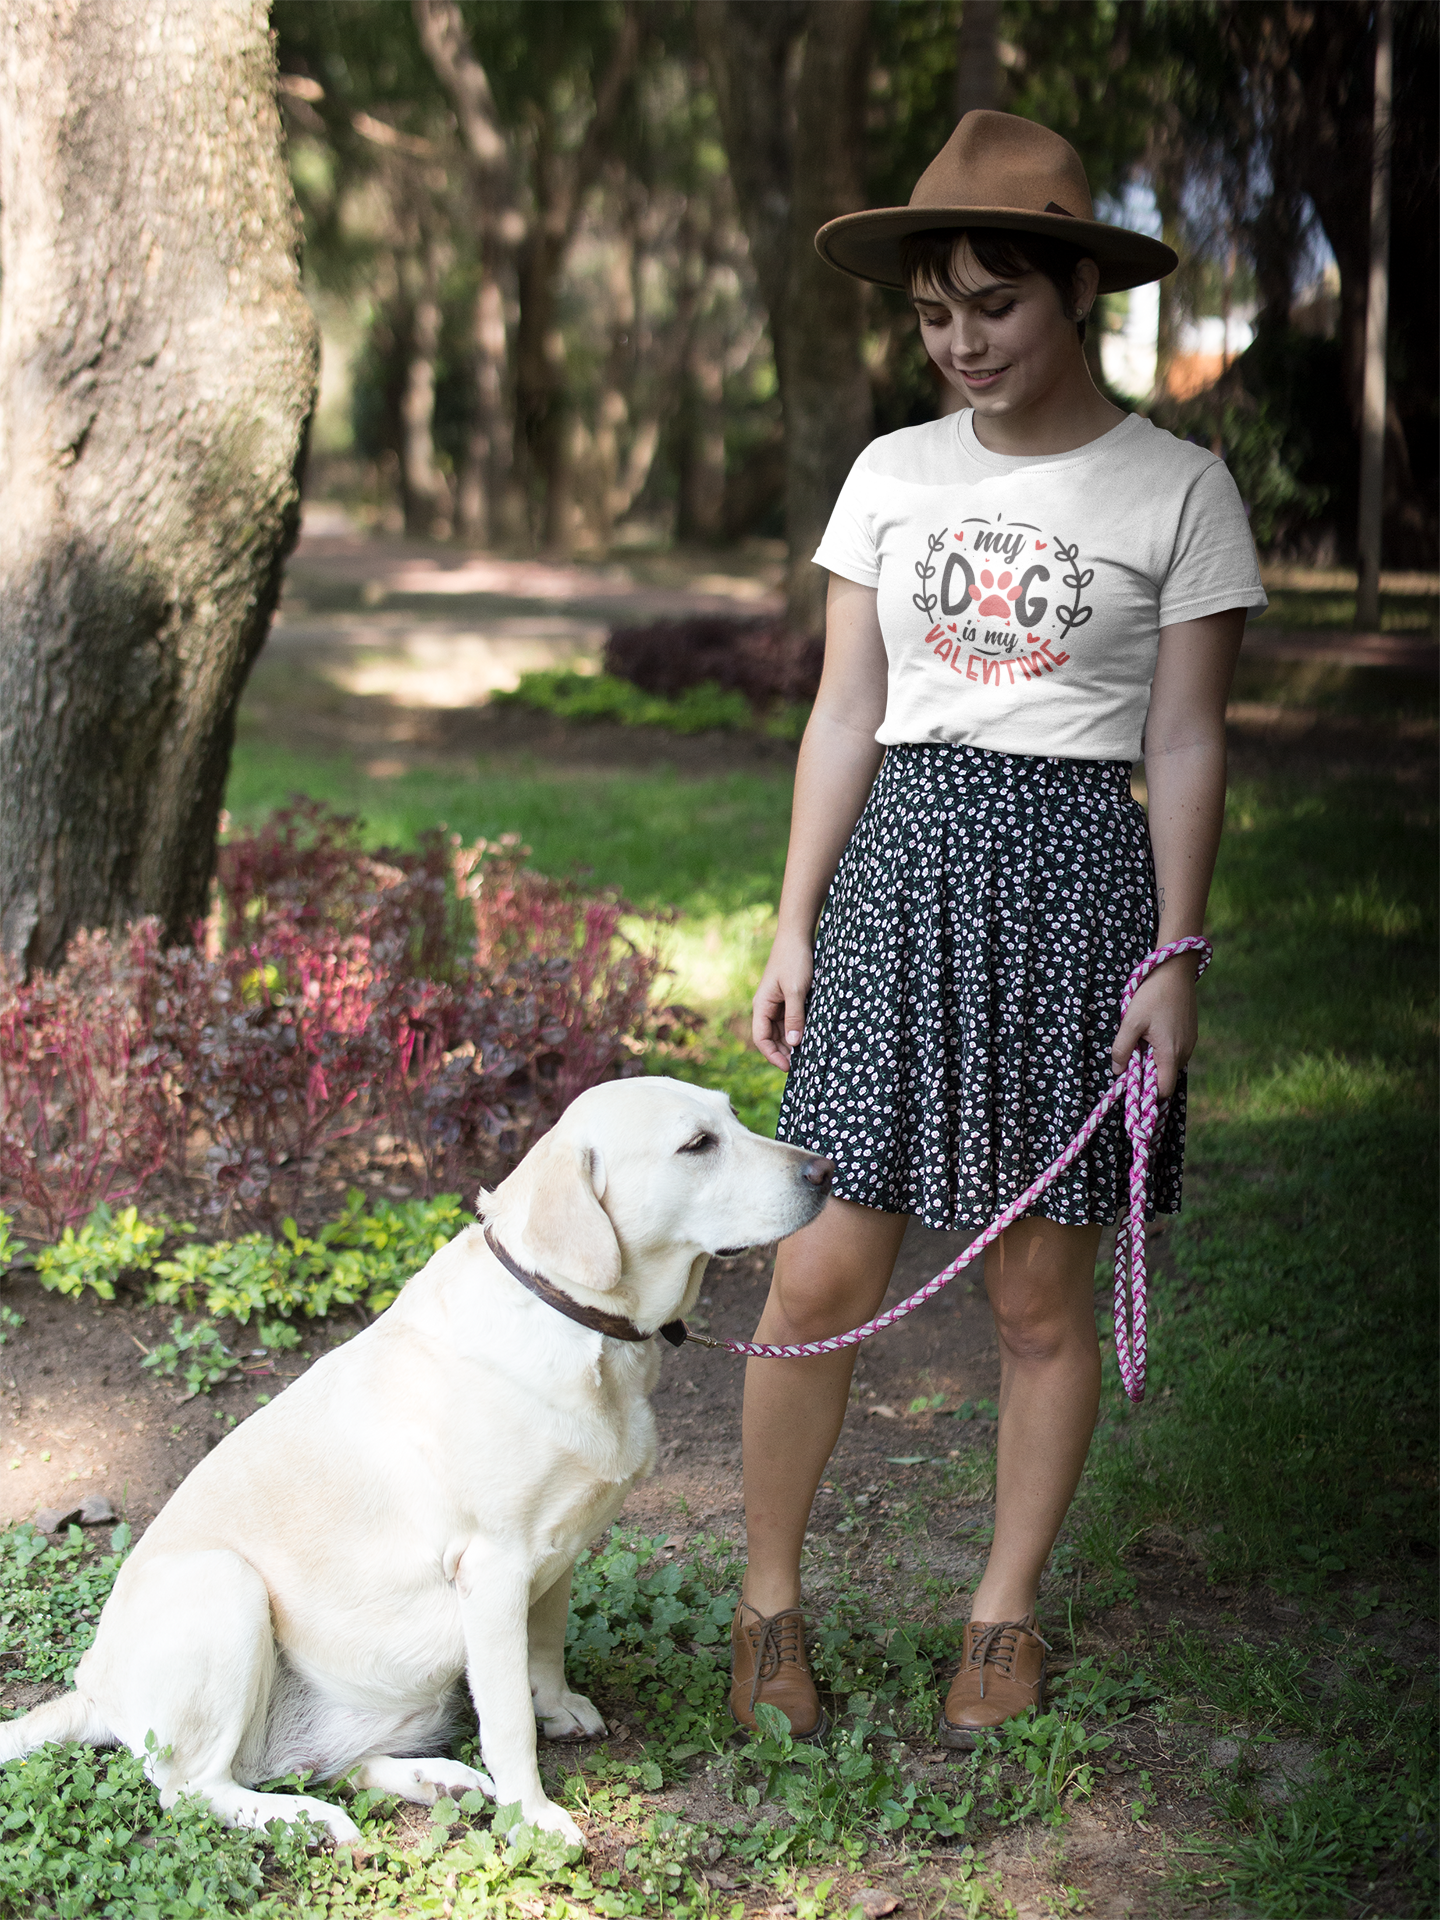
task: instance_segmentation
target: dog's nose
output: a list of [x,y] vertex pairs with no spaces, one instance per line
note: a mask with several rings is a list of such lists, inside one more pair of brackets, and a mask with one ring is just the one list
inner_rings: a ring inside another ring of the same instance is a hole
[[830,1189],[836,1169],[835,1164],[827,1158],[816,1157],[807,1161],[802,1171],[802,1178],[809,1184],[821,1192],[828,1193]]

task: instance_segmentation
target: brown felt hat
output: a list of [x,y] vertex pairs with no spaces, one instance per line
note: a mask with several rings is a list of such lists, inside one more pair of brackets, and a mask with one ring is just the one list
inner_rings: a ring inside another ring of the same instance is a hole
[[1099,292],[1114,292],[1163,278],[1179,264],[1173,249],[1146,235],[1096,220],[1084,167],[1077,152],[1062,136],[1017,115],[977,109],[966,113],[914,189],[908,207],[859,211],[830,221],[815,235],[816,250],[833,266],[863,280],[907,290],[900,245],[906,236],[933,229],[990,227],[1032,232],[1063,240],[1095,259],[1100,269]]

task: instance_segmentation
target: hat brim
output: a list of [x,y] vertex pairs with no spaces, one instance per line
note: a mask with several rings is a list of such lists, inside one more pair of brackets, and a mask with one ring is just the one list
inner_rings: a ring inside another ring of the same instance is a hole
[[817,251],[829,264],[854,277],[903,291],[909,290],[902,263],[901,241],[909,235],[939,229],[984,227],[1032,232],[1065,241],[1095,259],[1100,270],[1099,293],[1117,292],[1164,278],[1178,266],[1178,255],[1166,244],[1143,234],[1096,221],[1017,209],[989,207],[913,207],[864,211],[841,216],[823,225],[814,238]]

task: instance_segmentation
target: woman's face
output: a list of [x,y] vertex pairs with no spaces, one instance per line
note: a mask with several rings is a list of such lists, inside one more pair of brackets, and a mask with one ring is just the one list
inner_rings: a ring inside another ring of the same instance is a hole
[[1089,383],[1075,322],[1092,305],[1099,276],[1094,261],[1081,261],[1076,269],[1074,311],[1067,316],[1054,283],[1036,270],[1012,276],[989,274],[977,263],[966,240],[957,244],[952,272],[964,295],[958,298],[924,282],[911,290],[926,351],[945,379],[982,417],[1009,420],[1041,414],[1048,402],[1067,398],[1076,379]]

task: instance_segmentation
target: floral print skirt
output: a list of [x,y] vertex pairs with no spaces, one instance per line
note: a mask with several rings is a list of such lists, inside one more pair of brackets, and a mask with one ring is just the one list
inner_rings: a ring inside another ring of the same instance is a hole
[[[1061,1152],[1112,1080],[1110,1060],[1124,981],[1153,945],[1157,921],[1153,863],[1146,818],[1131,794],[1126,763],[1022,756],[944,743],[892,746],[835,875],[819,925],[805,1028],[788,1076],[777,1136],[836,1162],[835,1195],[883,1211],[916,1215],[930,1228],[981,1230]],[[1064,1224],[1110,1224],[1127,1203],[1129,1152],[1118,1106],[1082,1157],[1043,1196],[1032,1212]],[[1185,1111],[1184,1079],[1162,1113],[1151,1169],[1150,1212],[1171,1213],[1180,1207]]]

